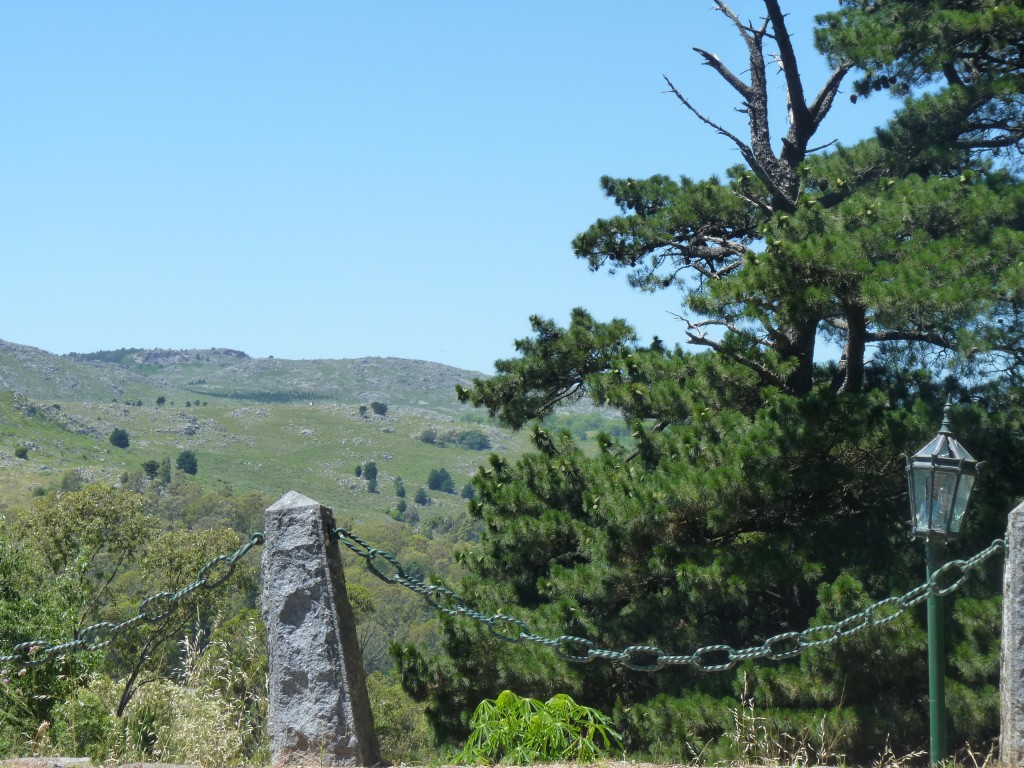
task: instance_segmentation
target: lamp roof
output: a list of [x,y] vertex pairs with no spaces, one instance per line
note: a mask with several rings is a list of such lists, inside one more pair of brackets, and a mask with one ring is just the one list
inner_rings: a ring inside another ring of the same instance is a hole
[[912,460],[919,460],[929,461],[936,460],[957,464],[963,467],[974,466],[978,463],[953,435],[951,427],[950,416],[952,408],[950,399],[947,398],[943,420],[938,433],[935,438],[911,457]]

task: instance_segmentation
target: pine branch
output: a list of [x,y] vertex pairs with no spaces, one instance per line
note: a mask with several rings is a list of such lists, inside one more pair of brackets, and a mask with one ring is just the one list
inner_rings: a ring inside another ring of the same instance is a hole
[[756,372],[765,384],[785,389],[786,384],[785,380],[766,368],[763,364],[727,349],[721,344],[709,338],[703,332],[691,330],[703,324],[688,323],[689,328],[686,332],[690,343],[711,348],[715,352],[735,362]]

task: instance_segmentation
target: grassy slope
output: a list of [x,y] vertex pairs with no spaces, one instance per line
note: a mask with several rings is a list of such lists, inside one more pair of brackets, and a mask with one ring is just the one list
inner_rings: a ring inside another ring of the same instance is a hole
[[[238,493],[259,490],[274,498],[294,489],[335,509],[339,516],[357,520],[384,514],[395,507],[394,477],[403,477],[408,503],[431,469],[446,468],[460,489],[490,453],[424,444],[418,436],[428,427],[444,430],[479,429],[489,436],[494,451],[516,455],[524,449],[526,437],[480,423],[480,414],[455,402],[454,383],[468,383],[472,374],[429,363],[374,358],[348,361],[291,361],[243,358],[210,352],[166,353],[159,364],[134,358],[126,365],[77,361],[0,341],[0,389],[15,389],[28,398],[0,392],[0,504],[24,505],[33,487],[52,487],[66,470],[83,467],[89,477],[115,480],[121,473],[138,471],[145,460],[174,459],[183,448],[197,453],[200,481],[211,484],[225,481]],[[240,400],[226,395],[253,393],[311,392],[316,397],[283,403]],[[355,467],[371,459],[379,466],[378,494],[368,494],[365,482],[355,476]],[[106,439],[116,426],[127,430],[132,441],[128,449],[117,449]],[[361,415],[359,406],[377,399],[390,405],[386,416]],[[435,513],[465,502],[460,498],[433,492]],[[13,450],[22,443],[30,446],[28,460],[15,459]],[[155,404],[161,394],[168,400],[162,407]],[[141,400],[142,406],[124,404]]]

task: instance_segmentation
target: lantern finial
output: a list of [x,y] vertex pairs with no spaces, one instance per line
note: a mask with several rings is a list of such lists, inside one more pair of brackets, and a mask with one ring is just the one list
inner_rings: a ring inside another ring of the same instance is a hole
[[947,394],[947,398],[943,412],[943,419],[938,434],[943,435],[953,435],[952,429],[951,418],[952,409],[951,396]]

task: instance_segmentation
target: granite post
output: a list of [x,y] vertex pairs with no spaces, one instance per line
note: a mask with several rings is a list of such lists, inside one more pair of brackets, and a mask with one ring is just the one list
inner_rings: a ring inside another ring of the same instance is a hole
[[372,766],[381,764],[353,615],[345,587],[345,578],[337,545],[330,535],[335,525],[331,510],[292,490],[266,511],[265,542],[262,558],[263,603],[262,611],[267,630],[269,658],[269,697],[268,730],[273,765]]
[[1007,549],[1004,569],[1000,685],[1000,764],[1006,766],[1024,766],[1024,502],[1010,512],[1006,537]]

